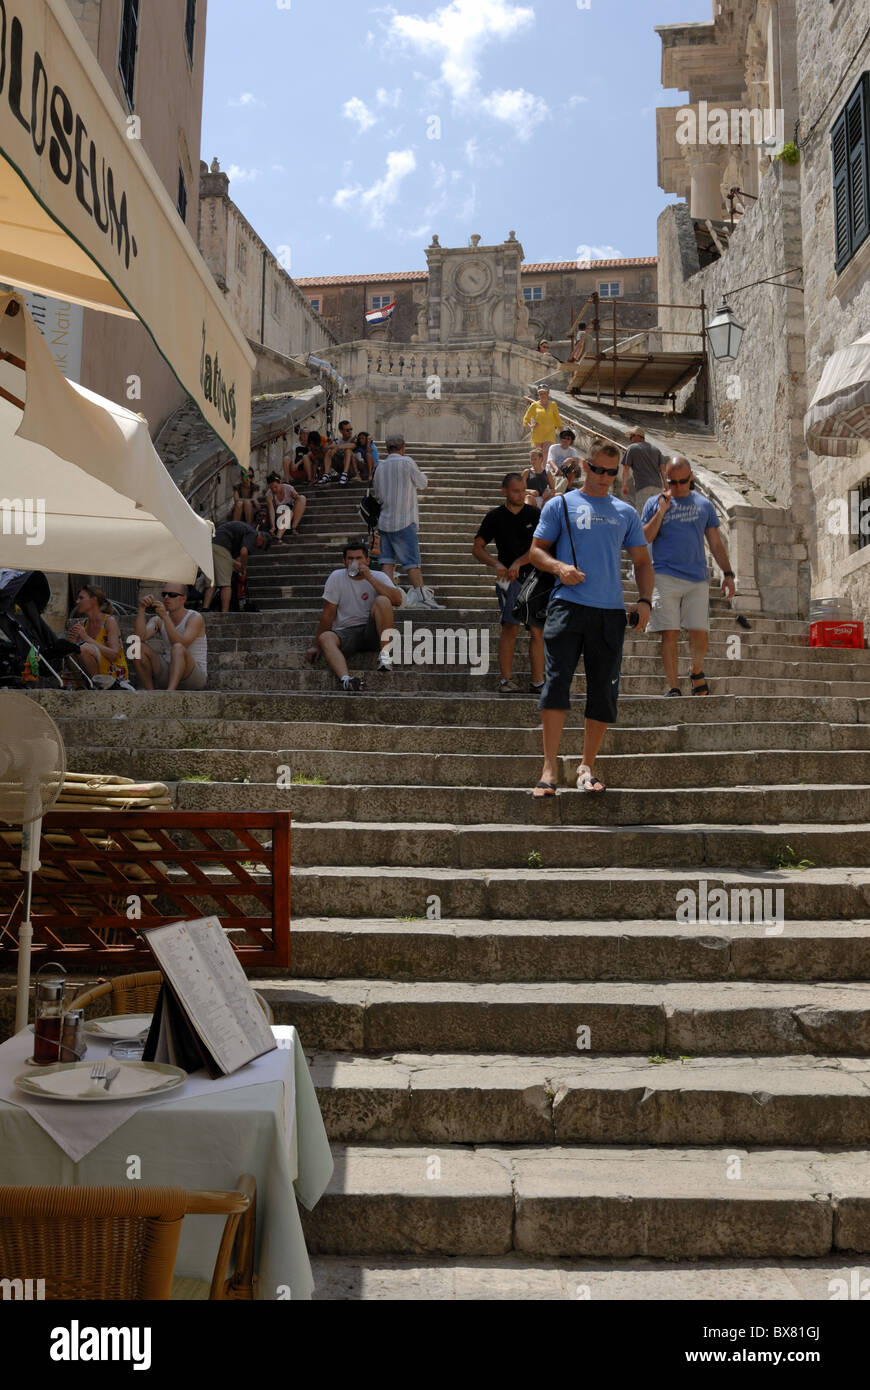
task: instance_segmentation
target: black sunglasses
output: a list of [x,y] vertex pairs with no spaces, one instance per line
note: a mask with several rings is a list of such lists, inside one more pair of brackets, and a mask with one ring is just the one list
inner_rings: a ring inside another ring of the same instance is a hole
[[691,482],[691,475],[687,475],[686,477],[680,478],[668,477],[668,483],[676,485],[681,485]]
[[600,475],[605,475],[611,477],[615,477],[618,473],[618,467],[613,469],[607,469],[603,467],[594,465],[590,462],[588,465],[589,469],[594,473]]
[[176,591],[169,591],[163,590],[161,596],[165,598],[166,597],[186,597],[186,595]]

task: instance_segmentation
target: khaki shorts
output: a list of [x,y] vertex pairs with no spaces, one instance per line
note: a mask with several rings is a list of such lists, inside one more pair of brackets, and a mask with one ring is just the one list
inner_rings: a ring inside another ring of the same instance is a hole
[[647,631],[652,632],[687,630],[709,630],[709,584],[707,580],[695,581],[684,580],[666,574],[656,573],[652,598],[652,612]]
[[[182,679],[177,688],[183,691],[199,691],[205,689],[207,682],[206,674],[195,664],[190,674]],[[164,658],[159,658],[153,677],[156,688],[161,689],[167,689],[169,676],[169,664]]]
[[230,551],[221,546],[213,545],[213,558],[215,574],[214,579],[214,585],[218,588],[226,587],[231,585],[234,571],[233,566],[233,558]]

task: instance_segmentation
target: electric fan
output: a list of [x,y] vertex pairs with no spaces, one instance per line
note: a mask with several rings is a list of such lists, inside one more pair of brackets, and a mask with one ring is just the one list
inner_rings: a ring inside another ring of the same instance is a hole
[[40,704],[22,693],[0,692],[0,822],[22,826],[21,869],[26,875],[25,902],[19,937],[15,1031],[26,1026],[28,1015],[32,929],[30,921],[33,873],[40,868],[39,849],[42,817],[56,801],[62,789],[66,767],[64,744],[56,724]]

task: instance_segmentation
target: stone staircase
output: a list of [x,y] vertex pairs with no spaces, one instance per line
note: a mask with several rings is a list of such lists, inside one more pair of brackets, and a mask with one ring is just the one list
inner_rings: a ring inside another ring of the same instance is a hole
[[[295,1022],[307,1049],[337,1164],[332,1186],[305,1224],[322,1298],[829,1297],[828,1280],[870,1253],[870,653],[809,649],[803,623],[761,615],[745,633],[722,598],[714,597],[709,699],[664,700],[654,637],[627,637],[619,717],[597,766],[610,789],[602,799],[573,791],[582,738],[582,681],[565,731],[561,796],[534,804],[528,794],[541,766],[535,698],[498,695],[493,577],[471,558],[472,537],[506,470],[525,464],[526,446],[408,446],[431,478],[421,503],[423,571],[447,611],[396,614],[417,629],[472,628],[489,637],[491,670],[408,667],[380,676],[367,656],[350,664],[367,675],[363,694],[342,695],[330,674],[302,667],[333,555],[357,525],[358,485],[312,489],[301,537],[251,562],[251,587],[262,613],[209,618],[211,689],[199,694],[38,694],[62,727],[72,769],[111,770],[173,783],[179,808],[289,808],[293,814],[293,970],[256,981],[282,1022]],[[685,920],[691,902],[713,901],[726,893],[732,921]],[[516,669],[527,684],[527,642],[519,638]],[[280,766],[290,765],[296,785],[276,786]]]

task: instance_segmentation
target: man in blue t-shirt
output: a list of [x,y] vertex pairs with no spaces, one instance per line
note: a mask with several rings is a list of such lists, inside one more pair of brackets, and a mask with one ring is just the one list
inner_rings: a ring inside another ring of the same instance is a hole
[[649,620],[654,572],[640,521],[633,507],[611,495],[611,485],[619,470],[619,451],[601,439],[593,439],[585,464],[583,489],[558,496],[544,504],[529,555],[537,569],[556,574],[544,630],[546,654],[545,685],[538,705],[542,713],[544,761],[541,777],[532,794],[537,799],[555,795],[558,778],[558,752],[566,714],[570,704],[570,685],[582,654],[587,687],[583,757],[577,776],[578,790],[601,793],[606,789],[592,769],[609,723],[615,719],[626,617],[621,572],[621,551],[626,548],[633,562],[639,593],[637,630],[644,631]]
[[681,692],[678,682],[678,641],[680,628],[688,629],[691,654],[690,677],[693,695],[708,696],[709,688],[703,670],[709,635],[709,584],[705,542],[723,573],[722,590],[726,597],[734,597],[735,579],[719,529],[719,521],[712,503],[692,490],[693,473],[687,458],[678,455],[669,460],[667,467],[667,491],[646,501],[641,518],[645,537],[651,546],[655,577],[651,630],[662,634],[662,659],[669,686],[667,696],[679,696]]

